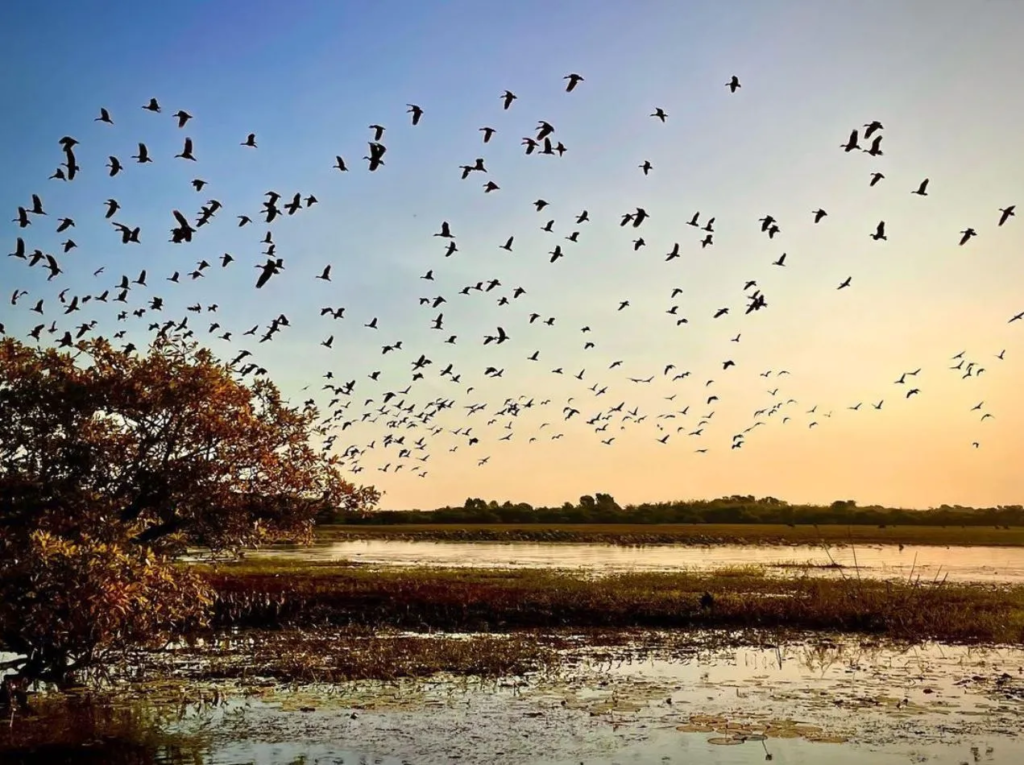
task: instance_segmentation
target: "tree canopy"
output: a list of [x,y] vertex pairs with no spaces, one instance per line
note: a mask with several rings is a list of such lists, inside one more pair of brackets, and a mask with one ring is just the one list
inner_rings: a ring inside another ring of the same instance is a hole
[[868,525],[1024,525],[1024,507],[1016,504],[982,509],[948,505],[922,510],[910,510],[877,506],[858,506],[854,500],[837,500],[826,506],[792,504],[776,498],[736,495],[706,500],[683,500],[620,506],[608,493],[581,496],[578,503],[566,502],[557,507],[533,506],[527,503],[468,498],[461,507],[448,506],[432,510],[353,512],[340,511],[320,518],[321,522],[349,524],[418,524],[441,523],[479,524],[510,523],[582,524],[593,523],[654,524],[686,523],[821,524]]
[[201,618],[208,600],[198,579],[170,562],[192,547],[231,552],[280,539],[309,539],[314,517],[328,508],[354,513],[372,507],[380,497],[373,488],[357,488],[343,478],[336,458],[311,444],[318,415],[315,407],[288,407],[273,383],[262,379],[247,387],[207,350],[173,337],[158,339],[144,356],[118,350],[102,339],[80,343],[74,353],[32,348],[10,338],[0,342],[0,649],[22,655],[13,665],[34,676],[62,680],[70,671],[98,660],[98,652],[161,636]]

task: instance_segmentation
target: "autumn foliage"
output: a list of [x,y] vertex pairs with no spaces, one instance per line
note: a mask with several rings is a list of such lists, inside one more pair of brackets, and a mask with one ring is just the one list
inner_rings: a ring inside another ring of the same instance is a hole
[[80,344],[74,353],[35,349],[8,338],[0,344],[0,649],[21,656],[10,664],[26,677],[64,682],[77,670],[102,662],[111,652],[169,637],[204,621],[211,597],[200,579],[173,561],[190,548],[236,551],[282,538],[309,539],[314,517],[329,508],[357,511],[374,505],[380,496],[372,489],[355,487],[342,478],[336,460],[311,443],[318,416],[314,407],[290,408],[269,380],[246,385],[206,350],[179,339],[158,339],[146,355],[131,355],[100,339]]

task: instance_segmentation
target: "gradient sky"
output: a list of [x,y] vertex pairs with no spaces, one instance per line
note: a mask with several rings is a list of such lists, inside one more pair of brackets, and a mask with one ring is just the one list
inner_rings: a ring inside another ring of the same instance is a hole
[[[1024,323],[1007,320],[1024,309],[1024,210],[998,229],[999,208],[1024,201],[1024,103],[1017,96],[1024,65],[1024,3],[1006,2],[760,0],[756,2],[201,2],[16,3],[3,7],[0,152],[3,239],[56,254],[66,273],[47,284],[45,271],[10,257],[0,261],[0,319],[9,335],[24,337],[39,317],[28,310],[40,297],[62,330],[91,319],[141,345],[149,322],[181,317],[192,302],[220,305],[217,314],[189,315],[197,337],[228,359],[244,347],[297,403],[312,395],[325,406],[324,371],[357,383],[346,419],[356,420],[408,383],[411,361],[424,352],[434,363],[404,399],[420,407],[442,396],[455,404],[434,419],[444,433],[386,428],[387,416],[339,431],[336,450],[367,445],[354,480],[385,489],[384,508],[433,507],[475,496],[550,504],[603,490],[625,503],[752,493],[808,503],[845,499],[900,506],[1011,504],[1024,501]],[[259,293],[253,288],[263,248],[259,204],[269,189],[315,195],[320,204],[270,226],[287,269]],[[131,290],[129,309],[161,295],[165,310],[118,324],[116,304],[96,305],[64,318],[55,294],[96,294],[145,267],[150,286]],[[212,197],[225,206],[188,246],[167,243],[172,208],[194,215]],[[519,142],[544,118],[569,149],[563,158],[525,156]],[[840,150],[851,129],[877,118],[884,126],[883,157]],[[404,460],[381,444],[385,433],[428,438],[427,463]],[[81,175],[72,184],[46,179],[63,159],[57,139],[76,136]],[[385,168],[369,174],[364,160],[372,122],[387,126]],[[142,244],[124,247],[103,214],[108,196],[123,205],[114,219],[142,228]],[[613,417],[601,434],[582,421],[622,402],[648,417],[638,425]],[[23,231],[9,221],[35,191],[50,214]],[[241,333],[284,312],[292,325],[264,345]],[[697,211],[716,218],[713,247],[700,248],[702,233],[684,224]],[[534,397],[535,407],[487,426],[507,397]],[[792,398],[789,403],[730,450],[731,437],[755,423],[754,412]],[[745,317],[744,281],[755,279],[770,305]],[[74,217],[76,250],[61,256],[56,217]],[[948,368],[959,351],[986,372],[966,379]],[[444,295],[445,332],[430,329],[436,311],[417,299]],[[617,222],[639,205],[652,216],[638,231]],[[491,293],[457,294],[463,286],[494,277],[503,285]],[[440,221],[449,220],[460,251],[445,259]],[[458,167],[484,156],[489,172],[461,180]],[[173,158],[186,135],[194,139],[197,164]],[[783,230],[769,241],[756,221],[770,212]],[[235,335],[228,343],[206,332],[212,316]],[[920,367],[914,399],[895,378]],[[143,167],[129,159],[143,140],[156,161]],[[499,347],[481,343],[500,324],[512,339]],[[184,276],[203,257],[213,265],[198,282]],[[111,153],[126,166],[115,179],[102,168]],[[481,442],[473,446],[449,431],[469,425]],[[519,285],[528,293],[500,308],[496,300]],[[422,124],[410,126],[406,103],[424,107]],[[170,115],[181,107],[195,117],[182,131]],[[347,308],[340,322],[318,316],[327,305]],[[583,415],[565,423],[561,412],[569,397]],[[506,113],[498,98],[507,87],[520,97]],[[888,242],[868,238],[879,220],[887,221]],[[676,382],[661,372],[669,363],[692,375]],[[572,94],[563,90],[569,71],[586,78]],[[557,318],[553,328],[526,321],[533,312]],[[437,375],[450,362],[462,375],[459,384]],[[93,122],[101,105],[111,110],[114,126]],[[159,116],[139,108],[152,96],[165,108]],[[485,147],[477,129],[485,124],[499,131]],[[961,248],[958,233],[970,225],[979,235]],[[404,351],[383,356],[380,348],[401,338]],[[744,86],[734,95],[723,86],[734,73]],[[331,170],[336,153],[344,156],[351,172]],[[250,131],[257,134],[257,150],[238,146]],[[647,116],[658,106],[669,114],[666,125]],[[188,183],[198,176],[210,184],[198,195]],[[238,229],[238,214],[250,214],[257,223]],[[491,365],[506,370],[499,380],[482,374]],[[226,251],[237,260],[223,270],[217,259]],[[929,196],[910,194],[927,176]],[[687,435],[713,410],[701,436]],[[332,282],[313,279],[330,262]],[[815,226],[811,212],[820,206],[829,214]],[[676,303],[686,326],[664,312]],[[11,307],[15,287],[31,293]],[[663,260],[676,241],[683,257]],[[555,243],[566,257],[548,265]],[[513,253],[497,248],[514,234]],[[593,221],[574,225],[583,208]],[[488,405],[469,417],[466,404]],[[163,280],[177,269],[181,286]],[[786,268],[770,265],[786,251]],[[887,177],[869,189],[875,170]],[[638,232],[648,246],[633,252]]]

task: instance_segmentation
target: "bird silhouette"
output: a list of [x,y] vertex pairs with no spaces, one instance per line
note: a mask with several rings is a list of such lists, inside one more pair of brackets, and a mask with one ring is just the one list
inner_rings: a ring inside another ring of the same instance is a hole
[[132,158],[137,160],[137,162],[141,164],[146,163],[150,163],[153,161],[149,156],[148,150],[145,144],[140,142],[138,145],[138,152],[136,155],[132,155]]
[[193,143],[191,138],[186,137],[184,141],[182,152],[176,155],[175,158],[181,158],[193,161],[197,161],[193,153]]
[[[509,163],[524,161],[523,154],[533,157],[562,157],[569,149],[554,134],[569,142],[574,156],[569,159],[597,166],[596,156],[588,156],[582,143],[578,154],[569,139],[574,139],[579,126],[559,115],[528,122],[537,126],[520,141],[525,150],[514,152],[513,158],[504,155],[506,127],[495,122],[477,129],[488,148],[498,152],[487,158],[470,159],[459,166],[462,180],[477,172],[488,175],[481,183],[485,195],[505,188],[504,192],[488,200],[487,218],[465,224],[455,209],[442,212],[466,230],[457,242],[449,222],[444,220],[432,235],[446,239],[444,257],[461,252],[462,262],[440,260],[441,253],[425,254],[439,259],[414,269],[419,280],[437,285],[437,294],[413,296],[426,313],[419,328],[442,333],[424,332],[406,338],[406,348],[400,339],[383,346],[381,354],[399,362],[361,377],[366,371],[352,376],[360,379],[360,394],[354,393],[356,379],[343,385],[328,368],[321,394],[312,393],[305,405],[310,408],[326,406],[316,432],[322,438],[324,451],[338,454],[345,467],[358,474],[364,468],[421,477],[427,474],[420,463],[427,461],[427,444],[433,439],[449,441],[444,445],[461,456],[469,451],[482,467],[492,458],[477,456],[495,441],[515,441],[524,447],[535,442],[548,423],[538,424],[545,406],[556,412],[561,407],[564,420],[573,420],[563,434],[546,431],[553,441],[569,440],[574,434],[567,429],[580,427],[583,436],[593,432],[604,447],[620,448],[629,443],[624,436],[607,435],[619,429],[647,434],[667,449],[678,447],[672,433],[703,439],[722,437],[723,443],[730,443],[727,454],[754,449],[759,435],[796,417],[787,407],[797,403],[791,398],[787,402],[782,382],[767,391],[772,405],[758,408],[736,434],[722,433],[720,424],[726,404],[732,398],[732,387],[728,398],[711,378],[704,383],[707,410],[698,419],[686,421],[689,406],[669,402],[686,395],[690,369],[680,370],[669,359],[652,360],[637,346],[636,357],[624,356],[616,360],[602,361],[599,354],[612,346],[615,333],[630,332],[631,319],[644,329],[647,335],[628,334],[629,337],[661,337],[657,322],[665,321],[666,327],[688,325],[687,332],[703,332],[710,318],[721,320],[715,325],[724,331],[707,334],[707,343],[739,342],[746,335],[748,340],[742,342],[756,352],[755,334],[738,323],[758,320],[753,314],[769,306],[763,290],[779,291],[778,300],[793,299],[793,285],[808,277],[805,257],[788,264],[785,252],[770,264],[787,268],[787,274],[770,271],[771,276],[746,272],[742,282],[735,275],[724,286],[732,294],[702,296],[702,285],[688,281],[682,287],[671,286],[677,278],[691,279],[701,274],[699,264],[694,272],[683,257],[680,241],[673,241],[672,226],[681,223],[700,230],[701,250],[716,244],[716,238],[727,248],[743,236],[745,224],[737,225],[724,213],[716,231],[716,217],[708,217],[703,224],[701,211],[676,223],[659,209],[659,198],[630,200],[630,211],[617,215],[592,203],[597,236],[581,236],[583,224],[592,222],[588,209],[567,218],[562,214],[566,204],[577,205],[582,200],[565,197],[565,185],[538,185],[542,176],[536,178],[538,191],[529,191],[524,176],[511,174]],[[139,264],[153,272],[152,282],[175,292],[201,279],[203,289],[190,291],[180,302],[151,293],[145,268],[133,279],[127,274],[109,282],[97,278],[105,271],[102,264],[92,259],[103,255],[95,250],[111,243],[86,220],[88,217],[101,218],[97,201],[81,215],[69,207],[65,194],[48,198],[50,210],[44,208],[42,198],[34,193],[29,202],[18,208],[13,220],[20,230],[10,256],[16,260],[11,264],[41,270],[47,278],[11,287],[11,307],[26,316],[33,313],[44,317],[47,324],[26,323],[18,330],[41,345],[69,348],[92,332],[122,341],[119,347],[133,352],[143,345],[147,325],[153,337],[208,335],[231,350],[224,358],[234,357],[231,366],[236,374],[257,377],[268,373],[257,349],[274,340],[288,342],[288,317],[270,313],[240,329],[232,327],[230,311],[197,329],[186,322],[191,314],[216,313],[216,303],[204,306],[198,297],[217,294],[216,289],[232,290],[232,275],[244,279],[244,273],[236,274],[236,258],[229,253],[216,254],[228,246],[242,260],[248,230],[241,232],[237,250],[234,245],[217,245],[217,211],[228,209],[228,232],[257,220],[267,223],[266,236],[261,239],[262,265],[252,265],[258,272],[255,285],[258,290],[266,287],[272,278],[280,276],[268,295],[261,293],[254,307],[269,312],[270,300],[301,290],[302,278],[331,282],[331,264],[316,267],[323,270],[285,269],[285,258],[277,253],[288,253],[296,245],[287,238],[307,221],[305,211],[314,206],[313,216],[320,208],[317,197],[330,193],[322,189],[294,189],[267,192],[260,207],[233,206],[234,199],[210,200],[198,206],[198,211],[174,210],[170,241],[181,246],[206,247],[207,232],[212,232],[213,258],[210,252],[196,254],[195,266],[158,266],[162,261],[148,259]],[[586,269],[604,269],[603,255],[590,247],[624,247],[628,239],[633,244],[631,257],[644,258],[645,236],[656,247],[662,248],[652,264],[639,266],[652,268],[670,268],[660,263],[680,259],[681,263],[670,267],[688,270],[685,277],[673,277],[673,282],[664,281],[668,274],[652,271],[652,283],[664,285],[632,302],[621,298],[635,274],[627,270],[620,271],[613,284],[620,289],[612,300],[607,293],[592,293],[594,285],[586,281]],[[104,220],[108,220],[122,246],[141,244],[141,231],[147,229],[147,248],[153,240],[149,235],[149,217],[137,210],[140,186],[162,170],[160,166],[143,172],[127,169],[112,155],[99,173],[101,182],[123,186],[126,181],[128,190],[106,192]],[[516,257],[502,256],[501,271],[488,273],[486,252],[479,253],[479,241],[474,232],[481,225],[493,231],[495,225],[502,226],[494,216],[507,194],[530,194],[514,204],[526,204],[539,191],[544,195],[531,204],[537,213],[549,210],[536,224],[545,233],[556,233],[555,241],[565,241],[574,245],[552,244],[545,264],[544,250],[537,248],[537,232],[520,231],[510,226],[487,245],[492,250],[496,246],[511,254],[516,243]],[[587,322],[579,345],[566,346],[561,334],[565,320],[549,314],[561,291],[575,287],[588,293]],[[647,178],[657,165],[660,173],[644,185],[650,193],[652,182],[661,189],[660,182],[669,170],[656,147],[648,145],[641,154],[638,146],[617,153],[620,147],[609,146],[599,159],[610,167],[619,165],[625,172],[635,172],[637,166]],[[538,404],[524,386],[534,384],[532,373],[519,379],[520,388],[486,387],[515,385],[515,375],[524,374],[523,361],[538,362],[541,354],[550,359],[551,373],[561,376],[556,383],[578,386]],[[200,144],[205,178],[191,178],[190,187],[198,194],[211,187],[217,195],[228,193],[218,177],[219,163],[206,163],[207,155],[214,155],[216,134],[202,135]],[[882,156],[882,125],[878,120],[864,123],[862,132],[854,129],[842,147],[846,153],[858,150],[874,157]],[[327,173],[327,164],[333,154],[332,171],[346,172],[344,194],[363,195],[360,185],[367,182],[361,172],[362,167],[351,169],[329,144],[318,165]],[[75,154],[79,142],[71,136],[64,136],[58,143],[64,160],[50,178],[69,182],[83,171]],[[368,142],[367,171],[374,172],[383,167],[387,149],[382,142],[386,128],[379,124],[369,126],[373,140]],[[744,355],[722,354],[712,360],[722,365],[721,374],[728,372],[730,386],[741,385],[749,373]],[[584,406],[581,402],[599,399],[626,381],[631,391],[650,392],[650,400],[625,396],[618,406]],[[822,207],[812,211],[812,220],[798,220],[794,225],[820,224],[826,216],[834,225],[865,225],[858,215],[836,209],[831,217]],[[345,321],[346,307],[299,302],[296,310],[308,310],[317,321]],[[455,345],[458,335],[470,330],[469,324],[485,322],[491,329],[477,328],[474,356],[458,356],[448,346]],[[399,130],[395,144],[407,144],[393,155],[398,175],[392,177],[399,184],[412,183],[401,166],[408,161],[408,135]],[[158,157],[172,152],[163,143],[152,143],[152,154],[143,142],[132,157],[138,164],[150,164]],[[986,370],[962,354],[953,360],[963,380],[981,375]],[[808,414],[817,417],[807,424],[816,438],[834,414],[824,404],[819,415],[815,405]],[[781,224],[772,214],[758,218],[761,232],[771,240],[782,234]],[[341,341],[343,335],[322,330],[305,341],[333,351],[335,340]],[[197,162],[192,137],[182,135],[181,151],[174,158]],[[582,348],[594,367],[589,372],[586,368],[572,374],[572,355]],[[906,384],[922,370],[902,373],[896,383],[904,386],[906,399],[920,394],[920,389]],[[562,172],[571,171],[573,162],[550,166],[540,171],[546,184]],[[628,237],[619,229],[640,228],[653,214],[666,228],[648,229]],[[105,108],[91,121],[104,123],[105,137],[108,130],[120,131]],[[423,110],[415,104],[406,104],[412,126],[422,125]],[[996,227],[1003,227],[1015,213],[1015,205],[1000,208]],[[859,402],[852,406],[836,406],[836,419],[864,410]],[[243,351],[231,337],[254,337],[260,345]],[[565,75],[566,92],[573,92],[584,79],[578,74]],[[182,109],[172,115],[179,130],[194,118]],[[87,289],[78,281],[79,274],[94,273],[96,288]],[[872,411],[882,411],[883,398],[875,403],[868,389],[860,400],[870,404]],[[507,90],[501,96],[502,110],[508,111],[517,95]],[[378,329],[378,318],[364,316],[357,318],[364,328]],[[871,235],[876,241],[886,240],[885,223],[882,220]],[[40,217],[52,213],[54,228],[35,226]],[[691,312],[691,296],[714,301]],[[443,421],[445,411],[460,412],[464,422]],[[649,116],[666,124],[668,114],[659,106]],[[885,178],[881,171],[868,173],[870,188]],[[735,75],[725,85],[733,95],[742,86]],[[158,114],[162,109],[155,98],[141,108]],[[961,232],[961,246],[977,234],[971,227]],[[927,178],[912,193],[927,197]],[[614,313],[619,327],[608,337],[612,328],[605,320]],[[245,147],[256,148],[255,132],[240,144]],[[368,302],[351,306],[353,317],[365,310]],[[852,286],[852,275],[838,283],[837,291]],[[788,370],[761,372],[763,377],[788,375]],[[1024,311],[1009,318],[1010,325],[1024,320]],[[536,289],[528,280],[532,274],[546,289]],[[280,248],[270,235],[282,228]],[[567,261],[542,272],[535,268],[554,264],[558,259]],[[980,412],[980,421],[995,419],[994,413]],[[739,285],[743,284],[743,302],[735,304]],[[88,152],[80,162],[88,168],[93,160]],[[333,201],[325,195],[322,207],[328,212]],[[0,333],[12,331],[12,322],[0,325]],[[109,320],[117,332],[107,332],[103,322]],[[500,311],[500,319],[488,319],[489,311]],[[694,361],[694,377],[705,380]],[[396,284],[405,268],[393,271]],[[718,452],[718,449],[701,448],[696,453]],[[276,151],[277,137],[265,150]],[[105,152],[94,154],[97,167]],[[997,364],[989,374],[1008,368]],[[580,193],[599,191],[596,184]],[[1003,362],[1005,350],[993,355]],[[623,187],[619,195],[636,194]],[[124,209],[114,196],[126,199]],[[135,136],[120,139],[135,144]],[[47,240],[55,228],[59,237]],[[84,316],[77,324],[69,317]],[[630,161],[625,151],[636,151]],[[782,280],[789,284],[788,293],[783,289]],[[472,368],[457,368],[472,361]],[[743,108],[744,98],[733,106]],[[150,142],[161,140],[146,134]],[[58,254],[63,264],[47,251]],[[109,179],[125,174],[118,182]],[[111,309],[109,314],[91,313]],[[515,134],[509,136],[515,149]],[[212,268],[206,258],[221,268]],[[722,362],[722,356],[737,355]],[[663,375],[657,376],[656,369],[663,369]],[[526,337],[529,333],[540,333],[536,337]],[[866,148],[859,146],[862,135]],[[117,260],[104,261],[109,267]],[[533,93],[528,101],[537,103]],[[254,325],[246,332],[241,331],[252,323]],[[490,353],[487,359],[473,360]],[[885,202],[885,194],[875,200]],[[449,195],[446,208],[453,204]],[[843,298],[858,300],[852,294]],[[423,140],[428,134],[416,133]],[[701,255],[702,263],[711,262]]]

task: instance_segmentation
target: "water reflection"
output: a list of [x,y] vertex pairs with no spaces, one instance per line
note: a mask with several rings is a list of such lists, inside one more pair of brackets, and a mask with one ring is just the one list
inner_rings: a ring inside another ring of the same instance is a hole
[[[694,648],[577,649],[567,672],[489,683],[439,679],[427,682],[357,683],[287,687],[256,681],[243,685],[223,683],[198,689],[216,702],[195,702],[197,689],[163,683],[72,699],[65,704],[38,698],[35,716],[16,716],[0,727],[0,761],[38,765],[71,762],[177,765],[181,763],[287,765],[330,763],[397,765],[431,763],[563,765],[629,763],[755,763],[766,759],[797,765],[928,762],[1024,763],[1024,744],[1017,735],[1024,706],[1024,651],[928,645],[900,649],[838,638],[760,649],[699,650]],[[50,741],[48,749],[32,749],[33,739]]]
[[840,577],[840,570],[826,567],[838,562],[846,575],[879,578],[913,578],[996,583],[1024,583],[1024,548],[1002,547],[969,547],[909,546],[902,550],[892,545],[853,546],[838,548],[735,545],[632,547],[583,543],[504,543],[401,541],[397,540],[358,540],[316,544],[310,547],[278,547],[250,554],[255,557],[268,556],[310,560],[352,560],[370,564],[404,566],[580,568],[598,572],[635,571],[665,571],[759,564],[781,573],[795,566],[810,566],[810,573]]

